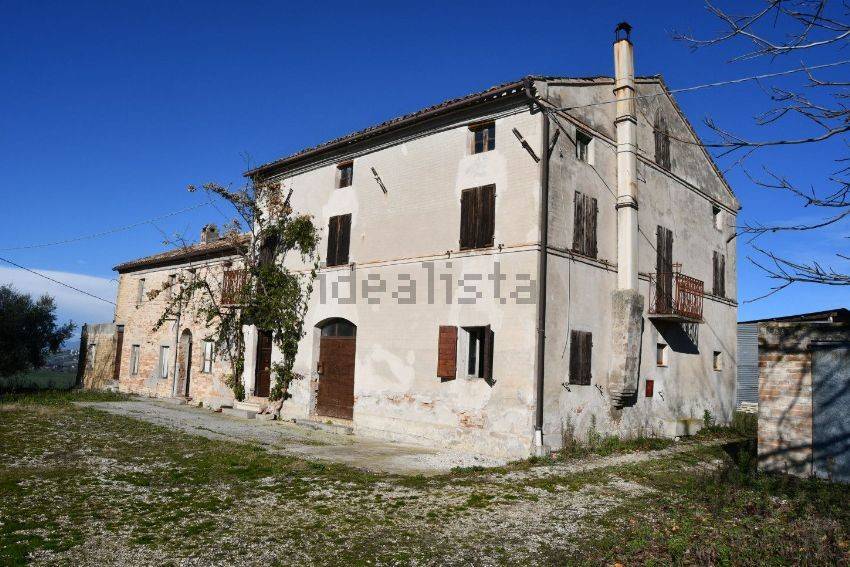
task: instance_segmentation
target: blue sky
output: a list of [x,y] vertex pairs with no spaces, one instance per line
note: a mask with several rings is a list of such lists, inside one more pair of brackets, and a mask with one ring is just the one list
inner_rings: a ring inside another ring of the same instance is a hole
[[[257,164],[418,108],[529,74],[582,75],[611,74],[612,27],[622,19],[633,23],[638,74],[663,74],[672,88],[800,66],[800,59],[728,64],[729,48],[692,52],[669,37],[674,29],[708,33],[719,28],[699,2],[612,2],[576,4],[567,2],[507,3],[385,3],[295,4],[251,2],[0,2],[0,107],[4,116],[0,137],[0,176],[4,206],[0,216],[0,248],[69,238],[143,220],[197,204],[202,196],[185,192],[186,184],[209,181],[238,184],[246,163]],[[23,266],[48,271],[112,300],[115,263],[163,250],[162,232],[195,235],[205,222],[222,220],[219,213],[206,207],[123,233],[63,246],[0,253]],[[848,290],[799,285],[755,303],[743,303],[769,290],[770,282],[745,260],[751,249],[743,241],[739,246],[739,319],[744,319],[848,305]],[[764,109],[765,95],[755,84],[682,94],[678,100],[700,133],[708,134],[701,121],[708,116],[743,133],[758,135],[750,117]],[[839,144],[767,152],[748,162],[753,171],[764,165],[786,173],[803,185],[820,184],[826,171],[834,171]],[[791,198],[757,189],[735,168],[727,175],[743,204],[741,220],[790,223],[818,217]],[[764,237],[762,245],[780,249],[796,260],[814,257],[847,271],[833,255],[839,247],[846,251],[850,227],[846,224],[816,233]],[[60,315],[78,320],[111,320],[111,307],[76,293],[60,294]],[[4,266],[0,278],[27,291],[59,293],[57,288]],[[836,61],[847,54],[825,51],[807,56],[807,64]]]

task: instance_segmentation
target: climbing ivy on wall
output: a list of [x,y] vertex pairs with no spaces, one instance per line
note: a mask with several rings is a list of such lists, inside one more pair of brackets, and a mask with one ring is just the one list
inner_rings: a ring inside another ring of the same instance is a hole
[[[251,325],[270,332],[282,356],[281,360],[272,365],[272,384],[269,399],[277,402],[275,413],[279,413],[282,402],[291,397],[290,385],[302,376],[292,372],[299,341],[304,335],[304,322],[319,260],[317,253],[318,231],[311,216],[294,212],[289,203],[291,193],[280,182],[253,179],[236,191],[215,183],[207,183],[200,188],[212,200],[224,201],[236,214],[224,228],[224,236],[236,252],[233,264],[226,273],[202,263],[183,270],[171,281],[147,294],[150,298],[165,293],[165,307],[155,326],[155,330],[179,317],[195,317],[206,324],[219,356],[224,356],[231,365],[227,383],[239,400],[244,400],[245,392],[241,378],[245,362],[245,328]],[[287,258],[294,254],[300,258],[302,268],[295,270],[287,268]],[[187,243],[174,239],[179,246],[189,247]],[[199,191],[197,187],[189,186],[189,192]]]

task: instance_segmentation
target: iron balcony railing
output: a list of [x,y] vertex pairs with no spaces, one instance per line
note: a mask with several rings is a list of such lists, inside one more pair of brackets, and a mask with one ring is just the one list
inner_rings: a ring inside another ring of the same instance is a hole
[[679,265],[674,265],[673,271],[650,274],[650,297],[649,314],[660,318],[690,322],[701,322],[703,318],[704,284],[701,280],[682,274]]

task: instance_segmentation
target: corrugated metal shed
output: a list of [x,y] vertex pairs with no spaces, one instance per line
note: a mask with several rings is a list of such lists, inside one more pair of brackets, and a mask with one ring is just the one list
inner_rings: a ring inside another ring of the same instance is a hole
[[737,331],[737,348],[738,362],[737,373],[736,406],[744,402],[758,403],[759,397],[758,387],[759,383],[758,348],[758,323],[739,323]]

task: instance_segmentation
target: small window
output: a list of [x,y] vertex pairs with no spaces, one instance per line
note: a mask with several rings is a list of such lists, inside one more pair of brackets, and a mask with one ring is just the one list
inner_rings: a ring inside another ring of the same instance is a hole
[[645,384],[645,397],[650,398],[652,398],[654,394],[654,380],[652,379],[646,379]]
[[495,149],[495,123],[491,122],[491,123],[475,125],[470,127],[473,139],[473,153],[476,154],[481,153]]
[[589,332],[571,330],[570,348],[569,384],[573,385],[590,385],[592,378],[591,366],[592,352],[592,334]]
[[332,266],[344,265],[349,263],[350,230],[351,228],[351,214],[334,216],[329,219],[329,225],[327,247],[326,266]]
[[573,251],[588,257],[597,258],[597,216],[598,212],[597,199],[590,197],[576,191],[574,203],[574,218]]
[[343,188],[351,186],[353,182],[353,162],[350,161],[337,165],[337,188]]
[[722,353],[719,351],[713,351],[713,369],[716,371],[721,371],[723,368],[723,364]]
[[130,371],[132,375],[137,375],[139,371],[140,355],[140,345],[132,345],[131,348]]
[[160,349],[159,365],[159,369],[160,377],[163,379],[167,378],[169,374],[169,358],[170,346],[161,346]]
[[495,185],[480,187],[462,190],[461,203],[460,250],[489,247],[493,246],[494,242],[495,214]]
[[658,367],[664,367],[668,366],[668,346],[663,343],[657,343],[656,358],[656,363]]
[[576,158],[580,161],[588,163],[592,163],[592,157],[591,152],[592,148],[591,145],[593,138],[588,134],[580,130],[576,130]]
[[141,305],[144,299],[146,281],[145,278],[140,278],[138,281],[137,295],[136,300],[136,305]]
[[463,357],[460,365],[465,371],[465,375],[469,378],[482,378],[490,381],[492,375],[493,347],[493,333],[490,326],[474,326],[470,327],[463,327],[461,356]]
[[213,341],[205,340],[207,341],[203,341],[203,357],[202,372],[207,373],[211,373],[212,371],[214,345]]
[[716,205],[712,205],[712,215],[714,227],[718,230],[722,230],[723,228],[722,209]]
[[716,296],[721,297],[725,297],[725,255],[715,251],[713,253],[713,286],[712,293]]

